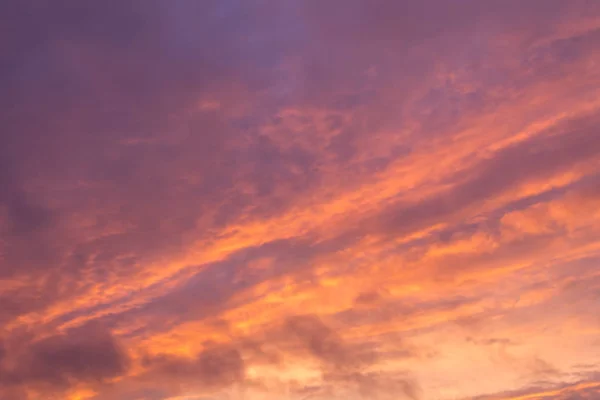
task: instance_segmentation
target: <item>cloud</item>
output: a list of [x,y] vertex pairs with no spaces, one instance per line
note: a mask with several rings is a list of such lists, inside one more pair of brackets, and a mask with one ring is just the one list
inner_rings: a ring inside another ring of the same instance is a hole
[[600,142],[595,134],[597,115],[567,122],[560,126],[551,128],[559,132],[552,132],[547,135],[538,135],[526,141],[507,147],[465,172],[460,172],[453,178],[456,182],[450,189],[416,204],[396,204],[377,217],[381,222],[376,226],[386,232],[392,232],[396,234],[406,234],[420,229],[437,221],[444,221],[455,216],[459,216],[469,207],[475,206],[482,207],[485,200],[489,201],[524,184],[550,178],[554,175],[566,171],[570,171],[580,165],[593,160],[600,150]]
[[78,382],[84,382],[90,384],[100,384],[125,373],[128,367],[128,358],[125,352],[111,334],[95,324],[92,324],[63,333],[27,343],[19,348],[8,350],[1,376],[2,383],[7,387],[46,386],[54,390],[64,389]]
[[245,363],[239,351],[235,347],[226,345],[210,345],[192,359],[187,360],[167,356],[163,357],[159,356],[150,358],[146,360],[146,364],[153,372],[158,374],[159,379],[165,379],[181,381],[185,384],[193,386],[198,385],[204,389],[216,389],[228,386],[237,383],[243,383],[245,378]]
[[419,398],[419,387],[413,378],[401,375],[393,377],[372,368],[377,364],[379,356],[377,349],[365,344],[352,344],[340,336],[341,330],[337,332],[323,322],[318,316],[308,314],[290,317],[285,321],[281,330],[276,332],[279,337],[268,337],[267,343],[280,342],[280,350],[284,353],[296,354],[299,350],[305,352],[312,358],[319,362],[322,373],[322,383],[312,388],[318,392],[329,393],[330,396],[344,386],[361,394],[364,398],[381,399],[387,398],[388,393],[402,393],[412,400]]
[[590,380],[563,384],[553,387],[531,387],[521,390],[477,397],[476,400],[502,400],[530,398],[545,400],[564,400],[595,399],[600,392],[600,384],[596,381]]
[[364,364],[374,362],[374,354],[363,354],[359,349],[355,349],[347,345],[316,316],[307,315],[288,318],[284,330],[291,335],[296,337],[309,353],[327,365],[332,367],[336,370],[351,369],[359,367]]
[[[233,337],[222,343],[203,343],[199,352],[191,356],[178,356],[158,353],[144,356],[141,360],[145,372],[136,378],[138,392],[166,388],[173,395],[180,395],[188,392],[204,394],[237,387],[243,392],[251,393],[254,389],[258,393],[272,386],[277,379],[268,372],[284,369],[296,364],[315,363],[320,378],[309,384],[286,383],[288,392],[300,395],[326,393],[336,396],[359,391],[364,398],[387,399],[390,392],[402,393],[411,399],[420,398],[420,389],[414,378],[408,374],[395,375],[381,372],[374,368],[377,364],[378,356],[375,346],[349,343],[316,315],[299,315],[288,318],[280,324],[245,337]],[[264,376],[261,371],[267,371]]]
[[[18,400],[52,396],[71,400],[216,396],[255,399],[318,397],[333,398],[475,398],[483,393],[506,392],[544,378],[557,387],[580,370],[570,363],[597,365],[597,279],[591,266],[598,257],[597,175],[598,171],[598,40],[600,7],[593,1],[442,0],[370,1],[176,1],[110,0],[92,4],[61,0],[48,4],[25,0],[0,4],[2,64],[0,68],[0,321],[3,344],[0,348],[0,397]],[[488,356],[499,348],[511,348],[501,363]],[[463,330],[482,335],[465,344]]]

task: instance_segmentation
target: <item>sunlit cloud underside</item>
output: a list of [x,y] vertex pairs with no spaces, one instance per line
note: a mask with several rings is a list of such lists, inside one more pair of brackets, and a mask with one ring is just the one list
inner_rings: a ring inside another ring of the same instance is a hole
[[0,3],[0,306],[0,400],[559,400],[600,399],[600,2],[581,0],[348,0],[58,1],[8,0]]

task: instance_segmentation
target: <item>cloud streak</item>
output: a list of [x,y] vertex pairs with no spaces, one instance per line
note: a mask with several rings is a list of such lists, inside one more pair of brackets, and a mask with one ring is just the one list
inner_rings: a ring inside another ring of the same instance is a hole
[[576,399],[597,397],[599,279],[596,266],[600,256],[599,172],[599,75],[600,7],[593,1],[420,1],[203,1],[106,1],[95,5],[63,0],[51,4],[11,0],[0,5],[1,40],[0,99],[0,398],[11,400],[229,399],[263,400],[280,399]]

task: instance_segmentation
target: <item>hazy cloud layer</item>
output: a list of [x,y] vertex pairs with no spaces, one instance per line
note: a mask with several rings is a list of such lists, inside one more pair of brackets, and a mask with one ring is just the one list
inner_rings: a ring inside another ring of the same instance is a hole
[[11,0],[0,3],[0,285],[0,400],[90,400],[453,399],[594,399],[599,393],[600,212],[600,100],[600,3],[592,0],[518,0],[282,1],[104,1],[100,2]]

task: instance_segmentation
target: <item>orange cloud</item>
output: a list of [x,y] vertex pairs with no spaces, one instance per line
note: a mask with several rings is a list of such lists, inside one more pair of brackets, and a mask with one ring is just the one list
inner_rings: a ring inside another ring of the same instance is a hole
[[597,397],[600,230],[598,207],[600,77],[598,73],[599,7],[586,1],[466,1],[458,5],[439,0],[388,2],[349,0],[341,4],[308,1],[241,3],[226,1],[172,4],[140,3],[88,5],[63,2],[42,8],[28,1],[0,6],[8,37],[0,40],[7,62],[1,69],[0,154],[0,398],[9,400],[56,399],[88,400],[281,399],[563,399]]

